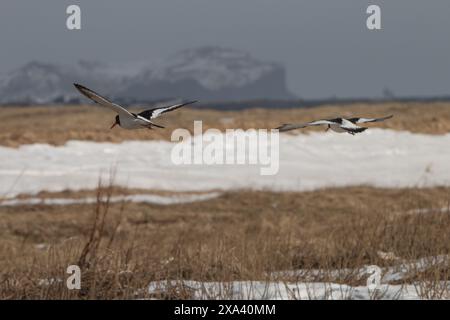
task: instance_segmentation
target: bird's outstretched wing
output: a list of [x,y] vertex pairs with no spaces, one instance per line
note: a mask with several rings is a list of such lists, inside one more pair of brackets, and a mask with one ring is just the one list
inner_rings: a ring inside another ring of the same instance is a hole
[[114,103],[113,103],[104,97],[93,91],[79,84],[75,83],[74,84],[74,85],[82,94],[95,102],[112,110],[116,112],[120,115],[122,116],[134,118],[135,116],[125,109],[119,105]]
[[385,117],[379,118],[355,118],[347,119],[351,122],[356,124],[357,123],[361,123],[378,122],[383,121],[389,119],[393,117],[393,115],[390,115]]
[[197,102],[198,101],[188,101],[190,102],[176,104],[163,107],[160,107],[146,110],[139,113],[138,115],[145,118],[149,120],[154,119],[158,117],[162,114],[167,112],[172,111],[181,107]]
[[274,129],[278,129],[281,132],[283,132],[306,127],[311,126],[326,125],[337,124],[336,122],[328,120],[319,120],[311,122],[302,124],[284,124],[281,126]]

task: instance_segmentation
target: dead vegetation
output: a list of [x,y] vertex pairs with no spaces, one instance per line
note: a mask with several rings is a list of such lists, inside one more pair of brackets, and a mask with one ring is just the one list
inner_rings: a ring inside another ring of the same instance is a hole
[[[117,190],[110,187],[100,187],[97,191],[98,203],[88,205],[0,207],[0,298],[5,299],[123,299],[150,298],[147,288],[151,281],[185,279],[203,281],[258,280],[263,281],[330,281],[355,285],[364,284],[365,279],[350,274],[328,277],[305,274],[297,275],[276,273],[283,270],[344,269],[372,265],[386,267],[399,262],[450,254],[450,213],[439,210],[418,213],[417,209],[438,209],[448,207],[450,188],[410,189],[379,189],[367,187],[358,187],[295,193],[290,191],[285,193],[246,191],[226,193],[218,198],[201,202],[165,206],[133,203],[110,203],[109,199]],[[448,263],[423,270],[412,270],[399,283],[417,283],[417,289],[423,298],[440,298],[449,293],[441,284],[450,278]],[[82,268],[82,290],[68,290],[66,286],[66,267],[74,263]],[[183,286],[176,286],[161,293],[157,298],[191,298],[193,293]]]

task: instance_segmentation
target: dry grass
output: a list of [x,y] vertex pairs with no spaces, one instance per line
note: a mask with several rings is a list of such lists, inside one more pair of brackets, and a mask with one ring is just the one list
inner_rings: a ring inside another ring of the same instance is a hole
[[[411,214],[413,209],[449,207],[450,188],[410,189],[381,189],[362,187],[295,193],[283,193],[247,191],[227,193],[216,199],[202,202],[164,206],[132,203],[108,203],[109,196],[119,191],[108,187],[97,190],[99,201],[94,205],[0,207],[0,298],[16,298],[39,299],[148,298],[146,288],[150,281],[170,279],[188,279],[205,281],[254,280],[273,281],[272,271],[316,268],[327,269],[351,268],[371,264],[385,266],[393,263],[380,257],[378,251],[390,252],[405,260],[450,253],[450,215],[446,213]],[[404,282],[422,280],[419,290],[424,298],[440,297],[445,293],[439,285],[441,280],[449,280],[449,269],[436,267],[424,272],[413,272]],[[70,291],[65,287],[66,269],[69,264],[78,264],[82,269],[82,289]],[[159,298],[190,298],[190,292],[179,288],[162,294]],[[333,281],[351,284],[360,284],[362,279],[344,277]],[[290,276],[277,276],[276,280],[289,281],[302,279]]]
[[[283,123],[309,121],[320,118],[327,118],[339,116],[349,117],[356,116],[382,116],[394,113],[394,118],[377,126],[391,129],[433,134],[442,134],[450,131],[450,103],[385,103],[383,104],[354,104],[346,106],[327,106],[305,109],[252,109],[240,111],[220,111],[193,109],[185,108],[169,114],[157,123],[168,126],[165,130],[143,130],[131,131],[118,128],[111,131],[107,128],[113,123],[114,115],[110,110],[97,106],[78,106],[32,107],[28,108],[10,107],[1,108],[0,117],[2,124],[0,128],[0,145],[16,147],[22,144],[35,143],[48,143],[58,145],[64,144],[67,140],[81,140],[119,142],[125,140],[141,140],[162,139],[169,140],[172,130],[176,128],[186,128],[192,131],[194,120],[203,120],[203,130],[210,128],[226,129],[231,128],[274,128]],[[308,130],[321,130],[313,128]]]

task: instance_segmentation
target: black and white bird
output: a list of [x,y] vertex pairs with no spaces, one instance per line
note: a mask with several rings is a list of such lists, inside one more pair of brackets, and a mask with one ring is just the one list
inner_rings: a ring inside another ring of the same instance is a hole
[[339,118],[313,121],[308,123],[300,124],[284,124],[277,128],[280,132],[283,132],[306,127],[311,126],[326,125],[327,127],[326,131],[330,130],[341,133],[346,132],[353,135],[357,133],[360,133],[369,128],[365,127],[362,127],[356,124],[364,123],[377,122],[383,121],[389,119],[393,117],[393,114],[385,117],[379,118],[351,118],[347,119],[343,118]]
[[74,85],[81,93],[95,102],[112,110],[118,113],[115,118],[115,121],[110,129],[111,129],[117,125],[125,129],[139,129],[146,128],[151,129],[152,127],[165,128],[162,126],[154,123],[150,120],[157,118],[162,114],[196,102],[198,101],[191,101],[184,103],[177,104],[145,110],[137,114],[130,112],[121,106],[112,102],[95,92],[79,84],[74,83]]

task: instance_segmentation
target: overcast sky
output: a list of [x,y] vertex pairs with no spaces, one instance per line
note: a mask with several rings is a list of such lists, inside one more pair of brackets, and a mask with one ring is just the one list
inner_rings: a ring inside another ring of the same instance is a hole
[[[450,95],[450,0],[397,0],[393,1],[339,0],[102,0],[38,0],[0,0],[0,72],[6,72],[32,60],[69,64],[81,59],[98,60],[113,63],[159,60],[182,49],[206,45],[216,45],[244,50],[261,59],[282,62],[286,68],[289,89],[300,97],[306,98],[349,97],[377,97],[386,86],[397,95]],[[66,27],[66,7],[71,4],[79,4],[82,11],[82,31],[68,31]],[[382,11],[382,31],[369,31],[366,27],[366,10],[369,4],[379,4]]]

